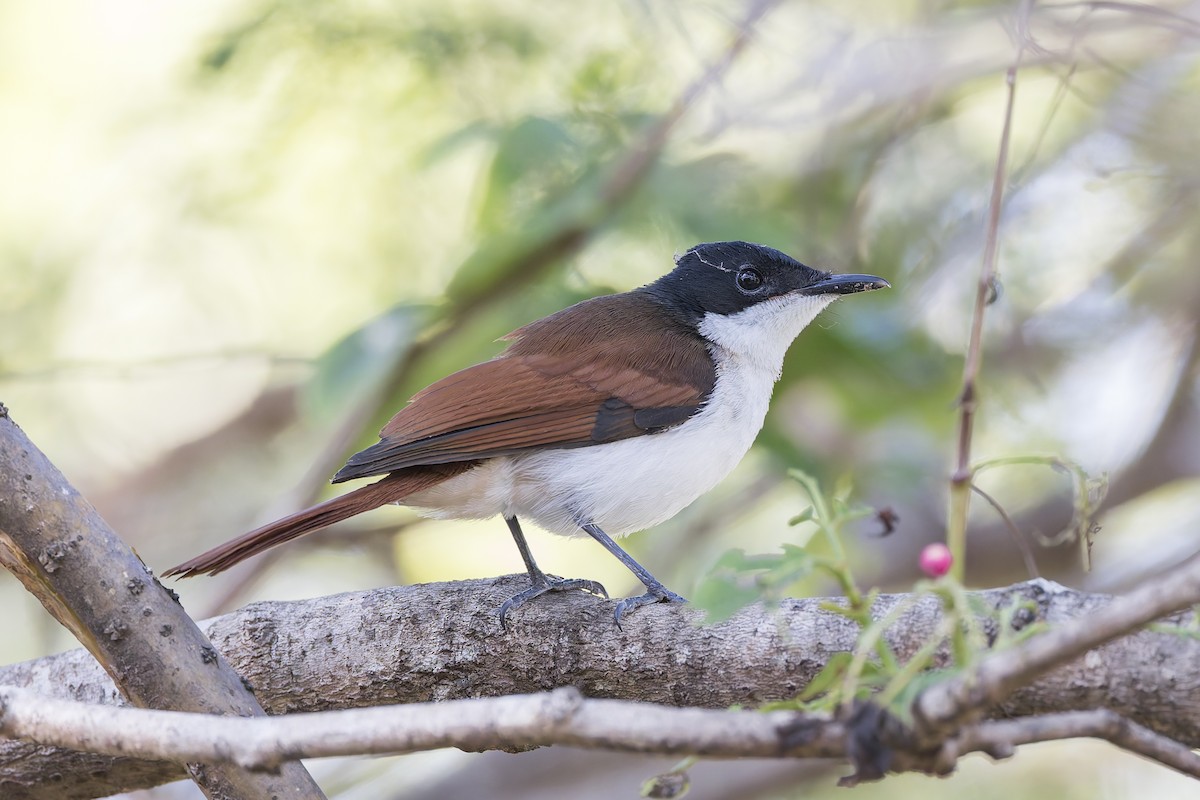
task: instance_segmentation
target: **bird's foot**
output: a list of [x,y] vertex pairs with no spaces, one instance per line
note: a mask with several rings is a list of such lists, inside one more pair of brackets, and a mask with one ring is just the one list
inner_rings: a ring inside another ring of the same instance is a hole
[[643,606],[660,602],[679,603],[687,603],[685,598],[671,591],[661,584],[656,583],[648,586],[648,590],[645,594],[638,596],[623,599],[617,603],[614,613],[615,622],[619,626],[623,616]]
[[502,628],[506,628],[507,615],[533,599],[549,592],[580,590],[609,599],[608,593],[604,586],[598,582],[586,579],[568,579],[542,574],[539,578],[535,578],[530,587],[505,601],[500,607],[498,613],[500,623]]

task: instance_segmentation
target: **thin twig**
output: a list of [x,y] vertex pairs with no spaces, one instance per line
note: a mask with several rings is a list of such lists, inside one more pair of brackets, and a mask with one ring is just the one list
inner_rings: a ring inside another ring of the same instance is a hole
[[[103,706],[43,697],[24,689],[0,687],[0,733],[38,743],[109,755],[179,762],[231,763],[245,769],[273,769],[287,759],[341,756],[397,754],[452,747],[468,750],[523,750],[533,747],[561,745],[613,751],[729,758],[856,758],[846,725],[828,715],[786,711],[760,712],[678,708],[619,700],[587,699],[571,686],[536,694],[297,714],[271,718],[248,718]],[[916,747],[916,740],[886,742],[896,753],[894,769],[951,772],[960,756],[979,750],[1003,759],[1022,744],[1083,737],[1104,739],[1185,773],[1200,778],[1200,757],[1182,745],[1104,709],[979,723],[952,737],[939,749]]]
[[[843,754],[844,730],[826,715],[680,708],[618,700],[586,699],[573,686],[535,694],[296,714],[270,718],[248,718],[101,706],[43,697],[23,689],[0,687],[0,733],[45,744],[110,755],[162,760],[231,763],[247,769],[273,769],[283,761],[299,758],[406,753],[443,748],[516,750],[558,744],[620,751],[724,757],[828,757]],[[823,728],[821,732],[785,752],[781,735],[804,721]]]
[[970,726],[956,739],[962,752],[985,752],[1001,758],[1010,756],[1013,748],[1020,745],[1076,738],[1092,738],[1104,740],[1130,752],[1135,753],[1196,778],[1200,778],[1200,756],[1188,747],[1129,720],[1107,709],[1096,709],[1089,711],[1067,712],[1017,720],[997,720]]
[[1088,0],[1084,2],[1073,2],[1050,6],[1056,10],[1080,8],[1090,11],[1101,11],[1120,12],[1139,19],[1141,21],[1155,24],[1194,36],[1200,36],[1200,21],[1186,15],[1167,9],[1140,2],[1119,2],[1104,0]]
[[972,484],[972,490],[988,502],[1001,518],[1021,555],[1030,578],[1034,579],[1039,577],[1037,566],[1030,546],[1012,518],[1002,506],[989,494],[976,485]]
[[972,477],[970,458],[974,421],[978,400],[977,384],[982,362],[982,338],[984,314],[993,290],[996,272],[996,255],[1015,99],[1016,76],[1021,64],[1026,42],[1025,33],[1033,0],[1024,0],[1018,13],[1020,31],[1016,57],[1006,72],[1007,98],[990,200],[982,267],[978,282],[969,341],[964,363],[962,387],[958,403],[960,412],[956,466],[951,478],[947,536],[947,543],[953,555],[952,576],[961,581],[965,573],[966,532]]
[[123,381],[137,378],[140,373],[149,373],[149,377],[157,377],[163,370],[220,366],[238,362],[253,361],[275,366],[313,367],[313,357],[283,354],[252,348],[231,348],[209,352],[175,353],[141,359],[125,361],[83,360],[62,360],[40,368],[0,370],[0,382],[21,382],[69,379],[106,379]]

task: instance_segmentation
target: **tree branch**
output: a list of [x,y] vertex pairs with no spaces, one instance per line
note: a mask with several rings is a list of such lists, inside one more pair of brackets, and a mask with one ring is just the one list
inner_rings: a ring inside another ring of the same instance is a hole
[[[248,769],[274,769],[286,759],[367,754],[396,754],[451,747],[472,751],[495,749],[516,751],[557,744],[631,752],[701,755],[715,757],[842,757],[844,729],[832,720],[783,712],[728,711],[671,707],[619,700],[585,699],[574,687],[564,687],[544,693],[358,709],[290,714],[284,717],[250,719],[100,706],[60,700],[48,700],[25,689],[0,688],[0,731],[41,743],[109,754],[178,761],[231,762]],[[820,733],[787,749],[782,735],[796,725],[798,718],[823,725]]]
[[[847,619],[822,608],[822,599],[786,600],[775,614],[755,605],[719,624],[701,627],[702,614],[693,608],[662,604],[643,609],[615,629],[609,603],[587,595],[556,595],[522,609],[501,635],[494,609],[523,584],[524,575],[503,578],[380,589],[293,602],[258,603],[201,625],[216,646],[254,687],[256,697],[271,714],[536,693],[572,685],[586,696],[721,710],[735,704],[751,707],[795,696],[822,669],[831,654],[854,650],[859,629]],[[1007,717],[1094,709],[1099,705],[1187,746],[1200,746],[1200,640],[1139,631],[1045,674],[1005,699],[993,711]],[[64,780],[31,798],[92,797],[182,777],[178,766],[141,760],[97,758],[23,742],[0,742],[0,782],[59,774]],[[118,705],[109,680],[86,652],[74,651],[0,669],[0,684],[30,689],[43,696]],[[1080,619],[1093,626],[1113,601],[1109,597],[1079,593],[1043,580],[971,595],[980,605],[999,610],[1020,601],[1035,610],[1015,614],[1015,626]],[[887,637],[900,658],[910,657],[941,625],[940,601],[924,597],[900,618]],[[873,614],[886,615],[905,595],[880,596]],[[86,769],[108,769],[105,787],[92,786]],[[934,665],[948,663],[943,653]]]
[[[104,689],[113,699],[120,693],[138,706],[245,715],[264,714],[254,697],[171,595],[155,580],[141,560],[124,544],[91,506],[8,417],[0,405],[0,563],[14,573],[51,614],[73,632],[115,681]],[[208,797],[267,798],[284,796],[301,799],[325,797],[299,762],[288,765],[277,775],[256,774],[228,765],[189,765],[193,778]],[[44,776],[5,774],[0,776],[3,797],[11,797],[29,786],[44,781]]]
[[[0,687],[0,732],[36,742],[112,755],[176,761],[230,762],[246,769],[272,770],[288,759],[338,756],[399,754],[450,747],[473,751],[492,749],[516,751],[555,744],[614,751],[727,758],[836,758],[857,760],[854,725],[823,715],[789,711],[759,712],[679,708],[619,700],[585,699],[574,687],[564,687],[545,693],[335,711],[300,713],[274,718],[245,718],[102,706],[45,698],[26,690]],[[951,772],[961,755],[983,751],[996,758],[1011,757],[1017,745],[1081,737],[1100,738],[1200,779],[1200,754],[1105,709],[976,724],[945,740],[940,748],[922,748],[912,735],[890,752],[891,771],[916,770],[941,774]]]
[[1068,712],[1018,720],[996,720],[968,727],[958,739],[960,752],[984,752],[998,758],[1009,757],[1013,748],[1020,745],[1073,738],[1093,738],[1105,740],[1128,751],[1138,754],[1193,777],[1200,778],[1200,757],[1188,747],[1152,731],[1106,709],[1097,709],[1092,711]]
[[1038,676],[1057,666],[1071,661],[1102,644],[1140,627],[1168,613],[1200,602],[1200,557],[1194,557],[1165,575],[1114,601],[1097,617],[1078,619],[1024,642],[1021,646],[989,655],[971,673],[939,683],[921,694],[914,707],[917,719],[933,736],[998,703],[1020,686],[1030,683]]

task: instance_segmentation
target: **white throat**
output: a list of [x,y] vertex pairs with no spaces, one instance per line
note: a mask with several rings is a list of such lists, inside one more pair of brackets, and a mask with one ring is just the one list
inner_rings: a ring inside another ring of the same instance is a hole
[[837,298],[835,294],[808,295],[790,294],[766,300],[732,315],[706,314],[699,324],[699,332],[715,349],[718,365],[727,358],[768,371],[775,381],[780,376],[784,357],[791,344],[811,321]]

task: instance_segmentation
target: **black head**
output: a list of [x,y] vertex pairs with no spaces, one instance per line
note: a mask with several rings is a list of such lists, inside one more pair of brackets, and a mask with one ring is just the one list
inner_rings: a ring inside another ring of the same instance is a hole
[[675,270],[642,289],[695,321],[707,314],[732,315],[764,301],[784,295],[846,294],[888,287],[888,283],[881,278],[867,275],[836,275],[807,266],[770,247],[740,241],[699,244],[677,258]]

